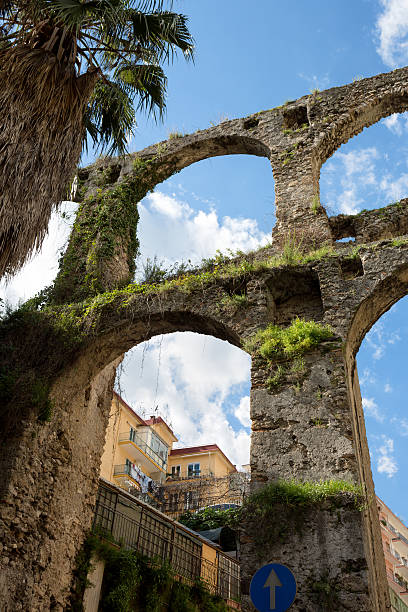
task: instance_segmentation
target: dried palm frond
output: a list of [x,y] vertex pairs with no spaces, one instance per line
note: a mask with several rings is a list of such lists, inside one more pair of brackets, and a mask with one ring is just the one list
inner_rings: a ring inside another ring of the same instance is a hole
[[2,190],[0,200],[0,274],[15,272],[32,252],[39,248],[46,232],[52,208],[65,197],[66,189],[72,179],[82,149],[82,120],[88,99],[98,75],[89,73],[78,78],[73,74],[67,74],[51,53],[22,46],[0,51],[0,108],[4,110],[1,115],[0,144],[0,184]]

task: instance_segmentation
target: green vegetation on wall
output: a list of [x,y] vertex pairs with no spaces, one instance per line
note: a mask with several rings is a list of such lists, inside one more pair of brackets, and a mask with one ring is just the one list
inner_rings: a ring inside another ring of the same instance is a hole
[[104,540],[92,533],[87,539],[77,558],[77,567],[71,599],[71,612],[83,612],[82,600],[84,591],[88,583],[87,577],[90,569],[92,557],[104,560],[105,566],[99,610],[102,612],[161,612],[165,610],[169,612],[228,612],[228,608],[221,598],[212,594],[199,578],[189,583],[180,581],[171,568],[159,560],[151,560],[135,551],[127,550]]
[[256,352],[269,362],[278,359],[290,359],[296,356],[301,355],[317,347],[322,342],[330,339],[335,335],[329,325],[323,325],[314,321],[308,321],[296,317],[288,327],[283,328],[273,324],[269,324],[264,330],[260,330],[252,339],[247,342],[246,349],[250,352]]
[[[365,506],[365,500],[362,488],[352,483],[341,480],[332,480],[316,482],[300,482],[295,480],[285,481],[281,480],[268,485],[247,497],[237,521],[249,521],[253,526],[251,532],[261,558],[265,543],[273,544],[286,541],[289,536],[295,533],[301,534],[305,528],[308,520],[312,520],[318,510],[323,509],[333,514],[335,520],[341,522],[341,509],[347,506],[356,512],[362,511]],[[259,524],[263,526],[262,530],[255,528]]]
[[[60,271],[50,293],[50,303],[78,302],[101,293],[107,289],[126,285],[132,280],[135,270],[135,261],[139,248],[139,242],[137,237],[138,213],[138,203],[160,180],[155,169],[159,155],[145,160],[136,157],[133,163],[133,172],[116,183],[117,175],[116,166],[108,166],[99,173],[96,181],[97,187],[92,186],[91,194],[87,196],[84,187],[80,185],[78,198],[82,200],[78,210],[67,250],[60,260]],[[116,256],[121,260],[124,251],[126,255],[127,271],[118,284],[115,278],[109,279],[106,274],[107,263]]]

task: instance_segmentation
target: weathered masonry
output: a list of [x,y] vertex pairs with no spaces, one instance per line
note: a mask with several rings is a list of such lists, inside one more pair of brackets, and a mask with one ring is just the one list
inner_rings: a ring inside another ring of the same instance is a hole
[[[55,285],[44,295],[4,321],[1,326],[0,381],[3,441],[1,448],[1,540],[0,609],[5,610],[62,610],[67,608],[76,555],[91,524],[115,370],[124,352],[155,335],[177,331],[193,331],[223,339],[252,352],[251,416],[252,420],[251,466],[253,491],[262,491],[269,483],[294,478],[306,483],[342,479],[363,487],[364,505],[357,506],[353,494],[344,492],[315,504],[291,508],[271,500],[259,509],[262,519],[242,525],[241,540],[244,608],[251,610],[247,591],[252,574],[264,563],[272,561],[287,563],[297,578],[298,594],[292,609],[301,612],[328,610],[362,612],[383,612],[390,608],[355,358],[362,339],[376,320],[394,303],[408,293],[408,201],[357,216],[328,218],[319,198],[319,168],[340,145],[384,116],[408,110],[408,67],[394,72],[304,97],[280,107],[150,147],[125,159],[104,160],[79,172],[80,209]],[[277,223],[273,231],[273,246],[216,267],[211,266],[158,285],[131,285],[137,242],[137,202],[159,182],[204,157],[239,153],[269,157],[275,179]],[[329,332],[293,353],[266,350],[267,333],[287,333],[297,317]],[[245,296],[245,306],[238,309],[235,295]],[[354,237],[352,245],[337,240]]]

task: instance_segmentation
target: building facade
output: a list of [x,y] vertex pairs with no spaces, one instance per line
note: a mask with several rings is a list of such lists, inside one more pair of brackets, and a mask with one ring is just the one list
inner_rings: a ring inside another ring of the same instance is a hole
[[169,457],[169,474],[163,490],[162,510],[167,514],[176,518],[186,511],[194,511],[207,507],[222,509],[242,505],[243,499],[248,490],[249,482],[249,472],[238,472],[236,468],[216,444],[211,444],[171,450]]
[[398,612],[408,612],[408,529],[402,522],[386,505],[381,499],[377,497],[377,505],[379,516],[386,569],[387,576],[390,592],[392,610]]
[[101,461],[101,470],[100,475],[107,480],[114,483],[132,493],[139,494],[153,495],[157,490],[158,486],[165,483],[168,467],[168,457],[173,443],[178,440],[169,427],[161,417],[145,420],[136,413],[118,394],[114,392],[107,431],[104,451]]
[[176,518],[187,511],[193,511],[209,506],[226,508],[241,505],[249,483],[249,475],[245,472],[238,472],[235,466],[216,444],[212,444],[173,449],[173,444],[179,440],[161,416],[144,419],[133,410],[118,394],[114,393],[106,436],[105,447],[101,462],[101,477],[156,507],[171,517]]

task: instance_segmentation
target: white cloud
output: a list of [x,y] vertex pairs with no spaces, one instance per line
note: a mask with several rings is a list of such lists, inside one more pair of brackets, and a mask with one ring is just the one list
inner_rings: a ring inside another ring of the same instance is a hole
[[228,249],[235,251],[240,250],[249,251],[267,243],[270,239],[270,235],[263,233],[259,228],[256,220],[248,218],[233,218],[226,216],[220,219],[215,209],[211,209],[207,212],[203,210],[194,210],[189,204],[180,201],[174,196],[166,195],[158,190],[144,198],[139,207],[140,215],[139,230],[141,246],[141,259],[152,258],[157,255],[159,260],[163,260],[167,263],[190,259],[193,263],[197,263],[204,257],[213,256],[218,249],[225,253]]
[[76,210],[78,205],[72,202],[62,202],[59,212],[54,212],[51,217],[47,235],[44,241],[40,252],[24,265],[20,272],[9,280],[2,280],[0,284],[0,297],[4,300],[14,305],[21,301],[25,301],[37,293],[53,281],[58,271],[58,258],[68,239]]
[[363,397],[362,399],[362,403],[365,415],[373,418],[379,422],[383,422],[385,417],[380,411],[378,406],[373,398],[369,398]]
[[[153,415],[155,407],[171,425],[179,440],[178,446],[217,443],[234,464],[241,465],[249,462],[249,411],[250,357],[241,350],[213,337],[185,332],[166,335],[134,348],[127,354],[124,372],[120,378],[120,386],[124,391],[124,397],[135,410],[147,416]],[[243,426],[234,431],[227,417],[230,404],[239,404],[233,412]]]
[[304,80],[309,84],[311,90],[317,89],[322,90],[326,89],[330,86],[330,81],[328,73],[321,76],[313,75],[307,75],[303,73],[298,73],[298,76]]
[[394,418],[393,421],[397,424],[400,435],[404,437],[408,436],[408,420],[405,418],[400,419]]
[[403,197],[406,197],[408,189],[408,173],[406,173],[401,175],[397,180],[389,174],[387,174],[381,179],[380,183],[380,187],[385,193],[387,199],[395,201],[399,200]]
[[393,391],[392,386],[388,383],[386,383],[384,387],[384,392],[389,393],[391,393]]
[[372,358],[375,360],[380,360],[384,355],[388,344],[389,345],[393,345],[400,341],[401,337],[398,331],[389,332],[386,328],[383,321],[378,321],[366,335],[365,340],[368,345],[372,350]]
[[383,444],[378,448],[379,457],[377,463],[377,470],[379,473],[383,473],[387,475],[387,477],[392,478],[396,474],[398,470],[398,466],[394,456],[393,457],[394,449],[394,443],[393,439],[389,438],[384,435],[382,435]]
[[403,132],[403,127],[402,123],[400,119],[400,115],[396,113],[394,113],[388,117],[383,120],[383,124],[393,133],[398,136],[401,136]]
[[382,7],[382,11],[378,18],[376,25],[379,45],[377,51],[385,64],[393,68],[408,64],[408,43],[407,39],[408,31],[408,3],[404,0],[380,0]]
[[365,368],[362,375],[359,379],[360,385],[361,387],[375,384],[377,381],[374,375],[369,368]]
[[249,412],[250,410],[250,395],[242,397],[238,406],[234,412],[235,417],[239,420],[243,427],[247,428],[250,427],[251,423]]
[[332,184],[330,174],[335,172],[340,178],[341,193],[331,193],[327,204],[330,209],[346,214],[356,214],[362,207],[364,200],[360,195],[363,189],[376,184],[376,169],[375,162],[379,157],[379,153],[375,147],[370,147],[358,150],[347,153],[337,152],[328,164],[326,169],[327,183]]

